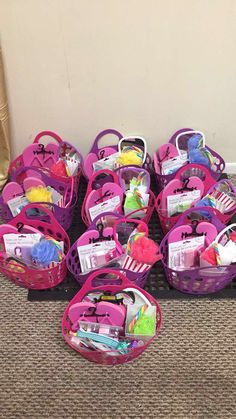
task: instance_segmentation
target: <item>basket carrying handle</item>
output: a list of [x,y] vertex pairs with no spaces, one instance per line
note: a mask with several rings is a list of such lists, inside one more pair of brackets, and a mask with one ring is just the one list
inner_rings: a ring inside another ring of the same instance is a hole
[[141,225],[143,228],[145,235],[148,236],[148,228],[147,224],[143,221],[142,220],[138,220],[123,216],[119,219],[115,220],[113,227],[114,235],[115,237],[116,233],[116,229],[117,225],[123,222],[127,223],[131,223],[139,225]]
[[[85,285],[83,287],[83,292],[85,292],[97,289],[101,289],[101,285],[96,287],[97,286],[93,286],[92,281],[97,277],[104,274],[110,274],[114,275],[120,279],[121,281],[121,286],[125,287],[129,287],[131,286],[131,282],[126,278],[126,276],[119,271],[114,270],[110,269],[102,269],[94,271],[91,275],[90,275],[86,281]],[[112,287],[112,282],[113,280],[111,278],[111,285]]]
[[51,137],[52,138],[58,143],[59,143],[59,144],[63,142],[63,141],[60,136],[52,131],[43,131],[39,133],[38,133],[35,138],[33,142],[34,143],[38,144],[42,137],[47,136]]
[[[211,174],[209,170],[206,166],[200,165],[196,163],[190,163],[189,165],[183,166],[177,170],[175,178],[181,179],[182,174],[188,170],[189,170],[189,167],[191,164],[191,168],[196,170],[198,169],[205,174],[205,177],[211,178],[213,183],[215,183],[215,181]],[[193,174],[192,176],[198,176]]]
[[11,179],[12,181],[17,182],[17,177],[23,173],[25,173],[28,171],[35,172],[34,176],[32,173],[31,174],[31,175],[39,178],[42,179],[42,174],[46,175],[46,176],[50,177],[51,175],[50,171],[46,168],[43,168],[43,171],[37,167],[35,166],[25,166],[17,168],[13,173],[12,172]]
[[98,177],[102,175],[111,176],[113,182],[118,184],[118,178],[117,174],[113,171],[106,169],[105,170],[101,170],[94,172],[94,173],[90,179],[88,185],[87,190],[92,190],[92,185],[96,180]]
[[99,151],[98,144],[101,139],[102,138],[107,135],[113,135],[117,137],[119,142],[123,137],[123,135],[118,131],[114,129],[106,129],[102,131],[96,136],[93,146],[97,148]]
[[123,219],[124,217],[123,215],[119,213],[115,213],[110,211],[111,212],[105,212],[98,215],[94,219],[92,223],[90,224],[89,229],[96,229],[97,227],[97,223],[98,221],[102,222],[102,220],[101,219],[108,216],[114,217],[118,219]]
[[211,207],[202,207],[198,206],[200,207],[192,207],[188,209],[182,213],[179,219],[175,225],[174,228],[178,226],[180,226],[184,224],[186,217],[192,213],[196,213],[200,215],[201,215],[201,211],[204,215],[204,212],[209,214],[210,215],[209,220],[210,223],[214,223],[218,231],[224,228],[224,224],[219,220],[218,215],[218,210],[215,209]]
[[231,224],[227,226],[221,231],[220,232],[215,239],[214,242],[218,243],[219,241],[227,231],[232,230],[234,228],[236,228],[236,223],[232,223],[234,224]]
[[179,147],[179,138],[186,135],[190,134],[194,135],[195,134],[200,134],[203,139],[203,147],[207,146],[206,145],[206,141],[204,133],[200,131],[196,130],[188,130],[190,131],[186,131],[178,134],[175,141],[176,141],[176,148],[178,152],[178,153],[181,157],[181,155]]
[[128,141],[130,140],[131,144],[133,141],[134,143],[136,139],[142,141],[144,146],[143,157],[143,163],[144,163],[146,159],[146,155],[147,147],[146,141],[143,137],[139,136],[126,136],[121,139],[118,144],[118,150],[120,154],[122,150],[121,144],[122,146],[122,141]]
[[105,212],[103,213],[98,215],[93,221],[90,225],[89,229],[96,229],[96,226],[97,222],[103,218],[108,216],[115,217],[116,219],[114,222],[114,227],[113,225],[114,231],[114,237],[116,233],[116,226],[121,223],[124,222],[126,223],[141,224],[143,227],[145,234],[148,235],[148,228],[147,224],[143,221],[142,220],[138,220],[127,217],[124,216],[124,215],[112,212]]
[[[62,233],[63,237],[68,237],[67,235],[52,213],[49,209],[39,204],[35,204],[31,203],[31,204],[26,205],[17,216],[13,218],[13,219],[10,223],[16,226],[19,223],[29,224],[36,228],[37,228],[38,224],[44,224],[45,226],[49,226],[53,225],[54,229],[56,226],[56,230]],[[35,209],[39,210],[43,213],[49,218],[49,223],[48,221],[38,220],[39,219],[33,217],[29,217],[28,212],[31,209]]]
[[[17,181],[17,177],[21,174],[27,172],[29,169],[31,172],[35,172],[35,173],[41,180],[44,174],[50,178],[51,177],[51,173],[48,169],[44,168],[43,167],[43,172],[39,169],[36,167],[28,166],[24,166],[19,168],[12,174],[12,181]],[[64,204],[66,208],[70,206],[73,199],[74,183],[75,183],[74,178],[72,175],[69,179],[69,186],[66,188],[64,196]],[[70,188],[70,193],[68,201],[67,202],[68,191]]]

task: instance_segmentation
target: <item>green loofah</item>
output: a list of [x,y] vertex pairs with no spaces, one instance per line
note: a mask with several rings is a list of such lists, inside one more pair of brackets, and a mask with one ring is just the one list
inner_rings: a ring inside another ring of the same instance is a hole
[[142,206],[141,199],[136,195],[132,192],[128,191],[126,195],[124,206],[126,208],[133,209],[131,210],[136,210],[142,208]]
[[133,334],[142,336],[146,335],[147,336],[153,336],[155,335],[156,325],[156,320],[155,316],[151,316],[144,314],[137,320],[133,330]]

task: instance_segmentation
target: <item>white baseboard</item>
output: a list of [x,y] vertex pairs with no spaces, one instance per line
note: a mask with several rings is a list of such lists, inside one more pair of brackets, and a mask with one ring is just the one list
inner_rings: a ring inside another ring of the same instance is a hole
[[225,168],[225,172],[228,174],[236,174],[236,163],[226,163]]

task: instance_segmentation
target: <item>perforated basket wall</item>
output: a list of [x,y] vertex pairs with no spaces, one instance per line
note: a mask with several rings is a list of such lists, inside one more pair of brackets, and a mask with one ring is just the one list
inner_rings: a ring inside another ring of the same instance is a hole
[[[16,171],[11,177],[11,181],[18,182],[18,178],[20,178],[26,174],[27,170],[31,170],[31,175],[35,174],[40,176],[46,186],[49,186],[53,188],[63,196],[67,195],[69,196],[71,192],[71,183],[65,183],[55,179],[51,177],[50,172],[45,170],[45,172],[39,171],[41,170],[37,168],[27,167],[23,167]],[[61,207],[56,204],[48,204],[43,202],[39,202],[36,204],[42,205],[46,205],[52,212],[57,220],[64,230],[68,230],[72,223],[74,211],[76,205],[77,199],[77,192],[73,187],[73,196],[70,205],[66,207]],[[12,220],[13,216],[8,205],[4,201],[2,196],[0,196],[0,218],[6,222]],[[37,216],[38,220],[41,218]]]
[[[69,333],[71,329],[71,323],[68,314],[70,306],[76,303],[81,302],[86,294],[92,291],[97,290],[108,291],[114,294],[121,291],[125,288],[130,287],[134,288],[142,292],[151,303],[156,306],[157,317],[156,326],[156,338],[158,335],[161,327],[162,317],[161,308],[155,299],[145,291],[131,283],[119,272],[111,270],[107,270],[100,270],[90,276],[86,283],[70,302],[63,315],[62,322],[62,334],[67,344],[85,358],[90,361],[105,365],[115,365],[128,362],[136,358],[143,353],[153,340],[155,338],[152,338],[146,342],[143,346],[131,349],[125,354],[114,355],[114,350],[104,351],[100,351],[82,350],[72,344]],[[93,286],[93,279],[99,276],[109,275],[110,274],[115,275],[122,280],[120,285],[103,285],[99,287]]]
[[[12,262],[1,261],[0,266],[0,272],[17,285],[25,288],[41,290],[42,289],[52,288],[62,282],[66,275],[67,271],[66,262],[66,258],[63,257],[62,261],[54,267],[42,270],[36,269],[32,269],[26,266],[25,267],[17,265],[17,266]],[[59,241],[64,241],[64,253],[66,255],[70,247],[70,240],[66,233],[53,216],[48,209],[38,206],[40,210],[45,212],[45,221],[41,220],[33,219],[28,215],[30,209],[36,209],[35,205],[30,204],[23,209],[22,213],[8,223],[16,227],[17,227],[18,223],[22,223],[33,227],[45,234],[49,235]]]
[[[162,263],[163,265],[166,277],[171,286],[182,292],[192,294],[209,294],[217,292],[221,290],[231,283],[236,274],[236,265],[207,267],[201,268],[196,267],[191,269],[181,270],[170,269],[168,265],[168,239],[170,232],[162,239],[160,246],[160,250],[163,255]],[[195,214],[199,213],[201,220],[205,220],[216,226],[218,233],[225,227],[217,217],[216,211],[211,208],[207,208],[207,211],[211,213],[211,219],[205,218],[203,211],[206,211],[206,207],[200,207],[197,209],[192,208],[186,211],[180,218],[177,224],[171,231],[177,226],[185,224],[191,224],[191,218],[188,218],[188,214],[195,213]]]

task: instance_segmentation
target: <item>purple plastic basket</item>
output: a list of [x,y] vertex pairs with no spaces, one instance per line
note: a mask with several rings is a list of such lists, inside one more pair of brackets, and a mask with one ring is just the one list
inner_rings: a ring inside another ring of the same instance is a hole
[[[106,129],[102,131],[96,136],[96,137],[90,150],[88,154],[93,153],[97,156],[98,160],[102,159],[107,156],[118,151],[118,141],[122,139],[123,135],[118,131],[114,129]],[[106,146],[99,148],[99,141],[104,137],[108,135],[111,135],[117,138],[117,144],[114,144]],[[146,155],[146,159],[143,165],[144,168],[150,172],[153,172],[152,157],[147,153]],[[87,161],[85,157],[83,164],[83,172],[85,177],[88,178],[85,167],[87,163]]]
[[[77,193],[73,187],[74,180],[71,176],[71,186],[50,176],[50,173],[31,166],[27,167],[20,168],[13,173],[10,180],[15,182],[19,176],[30,170],[30,175],[33,176],[34,171],[36,177],[40,177],[46,186],[50,186],[62,195],[68,194],[68,200],[71,193],[71,188],[73,188],[73,195],[71,203],[68,207],[60,207],[55,204],[39,202],[36,204],[45,205],[50,208],[54,216],[65,231],[71,227],[75,207],[77,199]],[[13,219],[13,216],[7,204],[3,200],[2,196],[0,196],[0,217],[5,223]],[[35,215],[36,219],[40,219],[40,215]]]
[[[166,277],[171,286],[182,292],[196,295],[209,294],[220,291],[228,285],[236,275],[236,265],[223,266],[188,269],[184,271],[173,270],[168,267],[168,239],[170,231],[163,239],[160,245],[160,251],[163,255],[162,263],[164,268]],[[181,225],[187,224],[191,224],[191,220],[195,220],[197,215],[200,221],[204,220],[209,221],[214,224],[218,232],[222,231],[225,227],[217,217],[213,209],[204,207],[197,208],[191,208],[184,212],[174,228]]]
[[[177,171],[175,173],[167,175],[162,175],[160,172],[160,165],[158,161],[157,152],[155,152],[153,158],[153,163],[156,180],[159,190],[162,190],[166,186],[168,182],[175,178]],[[206,147],[216,159],[214,170],[208,168],[209,171],[212,177],[217,181],[225,168],[225,163],[222,157],[208,146]],[[180,150],[187,150],[187,144],[188,140],[192,135],[190,133],[181,136],[178,142]],[[190,128],[184,128],[175,132],[170,139],[169,143],[176,145],[176,139],[179,135],[189,131],[196,132]],[[189,163],[184,166],[188,171]]]
[[[77,240],[71,247],[67,255],[66,260],[68,269],[79,284],[82,286],[85,282],[92,272],[90,271],[85,274],[81,274],[80,262],[79,260],[77,248]],[[130,270],[121,268],[117,266],[114,261],[114,266],[109,265],[109,269],[116,270],[122,272],[126,275],[127,279],[129,280],[139,287],[144,288],[150,270],[143,272],[134,272]],[[130,228],[130,234],[133,229],[134,228],[128,227],[128,223],[135,223],[135,220],[130,220],[127,216],[126,218],[120,214],[113,213],[111,212],[107,212],[102,214],[95,218],[93,222],[90,226],[86,231],[97,229],[97,225],[103,221],[100,219],[107,217],[111,217],[118,220],[127,220],[127,228]],[[146,225],[143,221],[139,222]],[[98,269],[102,269],[100,266]],[[127,229],[128,235],[129,233]]]

